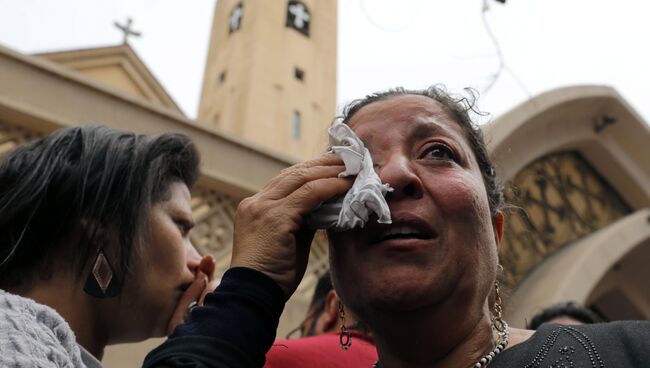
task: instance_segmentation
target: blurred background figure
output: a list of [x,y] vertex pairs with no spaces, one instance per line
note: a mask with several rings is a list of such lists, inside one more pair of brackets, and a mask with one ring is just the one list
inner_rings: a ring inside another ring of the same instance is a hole
[[[341,324],[339,319],[338,306],[340,300],[333,288],[331,280],[330,273],[326,272],[318,280],[311,303],[308,310],[304,321],[295,329],[288,334],[286,338],[290,338],[295,334],[299,332],[301,337],[315,336],[340,330]],[[354,317],[349,316],[347,321],[349,328],[360,327]]]
[[528,326],[529,329],[535,330],[541,325],[545,323],[553,323],[565,325],[578,325],[605,322],[603,319],[590,309],[582,306],[575,302],[562,302],[550,306],[535,315]]
[[[267,355],[266,368],[314,367],[370,367],[377,359],[377,353],[371,337],[366,328],[357,321],[342,304],[332,285],[330,273],[326,272],[318,280],[312,300],[305,319],[299,326],[288,334],[287,339],[298,332],[302,338],[277,341]],[[341,348],[341,329],[344,324],[352,339],[352,343],[347,351]]]

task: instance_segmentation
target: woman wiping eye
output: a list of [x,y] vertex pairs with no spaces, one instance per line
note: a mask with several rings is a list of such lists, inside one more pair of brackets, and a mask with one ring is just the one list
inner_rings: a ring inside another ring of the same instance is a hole
[[[236,213],[232,265],[215,292],[209,295],[200,318],[179,327],[173,337],[146,358],[145,367],[175,367],[177,361],[223,367],[264,367],[266,350],[272,349],[270,365],[285,355],[297,354],[305,367],[413,368],[468,367],[512,368],[557,366],[592,367],[638,367],[650,360],[650,322],[624,322],[583,326],[548,325],[536,331],[511,328],[503,317],[502,291],[497,280],[500,264],[497,250],[504,233],[503,193],[479,128],[470,120],[468,100],[449,95],[444,89],[435,86],[425,90],[396,89],[371,95],[350,104],[336,123],[345,124],[367,151],[377,182],[392,189],[383,196],[391,221],[379,222],[377,212],[348,228],[326,226],[332,284],[341,303],[341,319],[350,313],[368,329],[377,348],[378,360],[358,366],[343,358],[335,362],[313,350],[304,354],[272,345],[274,332],[285,301],[293,294],[305,272],[314,231],[311,222],[314,210],[328,201],[346,196],[358,179],[339,175],[348,168],[343,159],[331,153],[284,170],[257,194],[242,201]],[[339,344],[351,354],[355,346],[348,327],[342,322]],[[358,202],[359,207],[371,211],[373,202]],[[192,347],[192,355],[179,352]],[[343,212],[344,206],[330,208]]]

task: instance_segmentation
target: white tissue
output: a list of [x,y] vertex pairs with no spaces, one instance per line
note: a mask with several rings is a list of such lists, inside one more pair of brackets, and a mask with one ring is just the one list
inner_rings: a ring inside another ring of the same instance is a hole
[[391,223],[390,211],[385,199],[386,193],[394,190],[387,184],[382,184],[380,179],[374,170],[372,159],[368,150],[363,143],[347,125],[342,123],[336,123],[328,129],[330,146],[333,152],[341,157],[344,162],[346,170],[338,176],[343,177],[356,175],[353,185],[343,198],[340,197],[327,202],[310,214],[307,220],[310,225],[315,228],[329,228],[334,226],[338,230],[346,230],[358,227],[363,227],[372,213],[377,214],[379,223]]

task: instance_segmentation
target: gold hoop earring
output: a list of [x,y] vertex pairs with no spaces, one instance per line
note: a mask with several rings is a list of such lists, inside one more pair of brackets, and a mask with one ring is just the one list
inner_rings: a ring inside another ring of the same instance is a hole
[[343,304],[339,300],[338,310],[339,312],[339,316],[341,323],[339,339],[340,346],[342,350],[348,350],[352,344],[352,337],[345,323],[345,312]]
[[492,325],[499,333],[503,333],[505,329],[505,325],[502,316],[502,300],[500,294],[500,285],[498,281],[499,280],[495,280],[494,287],[494,301],[492,321]]

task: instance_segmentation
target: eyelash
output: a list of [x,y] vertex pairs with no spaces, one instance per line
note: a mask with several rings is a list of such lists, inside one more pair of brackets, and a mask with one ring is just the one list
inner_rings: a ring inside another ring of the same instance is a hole
[[178,227],[181,232],[181,234],[185,236],[189,234],[193,227],[193,224],[192,224],[185,220],[177,220],[175,221]]
[[434,143],[427,147],[424,152],[424,158],[429,158],[430,154],[435,151],[438,150],[444,151],[442,152],[448,156],[446,158],[438,157],[433,157],[432,160],[451,160],[458,163],[458,159],[452,148],[445,144],[441,143]]

